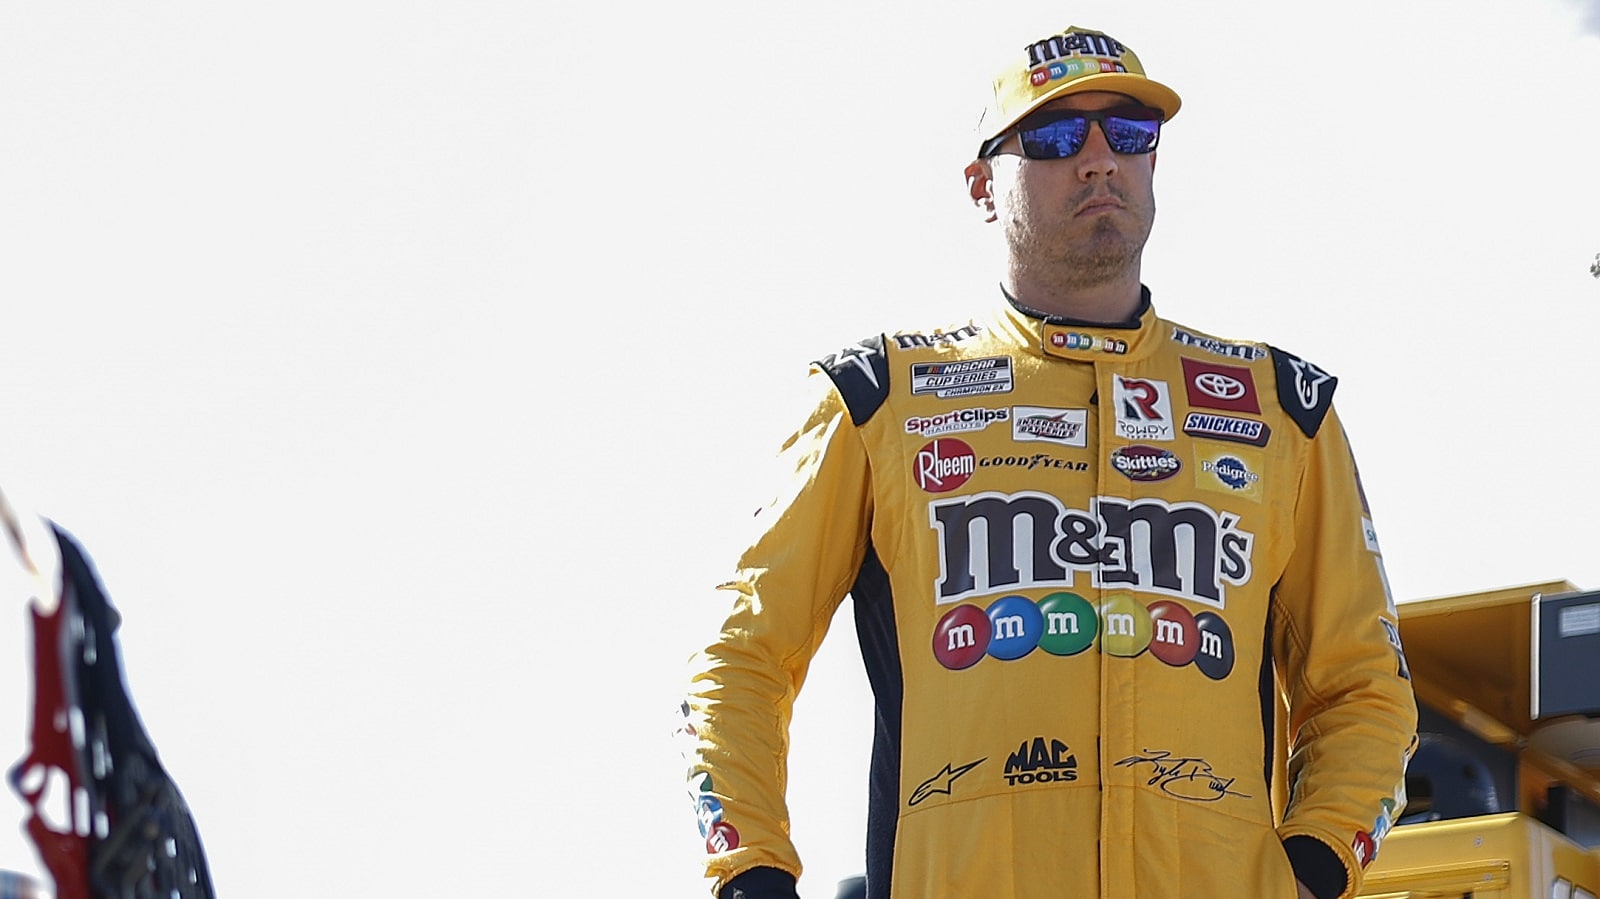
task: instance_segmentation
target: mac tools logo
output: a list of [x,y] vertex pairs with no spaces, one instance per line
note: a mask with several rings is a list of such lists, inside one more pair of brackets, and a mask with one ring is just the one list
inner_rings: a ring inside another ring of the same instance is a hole
[[1076,781],[1078,764],[1075,755],[1071,753],[1067,744],[1057,739],[1036,738],[1022,741],[1016,752],[1009,754],[1003,774],[1008,785],[1013,786],[1037,783],[1068,782]]
[[929,504],[929,518],[939,543],[940,573],[935,585],[936,604],[954,603],[968,597],[1021,589],[1071,587],[1078,572],[1087,572],[1094,587],[1134,590],[1198,602],[1220,609],[1226,606],[1226,585],[1241,586],[1250,580],[1254,534],[1238,529],[1238,517],[1195,502],[1168,503],[1159,499],[1091,498],[1088,510],[1069,509],[1050,494],[1027,491],[1013,494],[987,493],[937,500]]

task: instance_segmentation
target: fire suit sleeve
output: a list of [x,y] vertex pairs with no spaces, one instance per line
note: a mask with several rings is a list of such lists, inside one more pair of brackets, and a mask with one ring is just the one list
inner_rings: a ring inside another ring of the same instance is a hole
[[[1293,551],[1274,593],[1272,648],[1288,700],[1288,802],[1279,835],[1290,844],[1297,874],[1320,896],[1354,896],[1359,891],[1363,868],[1404,806],[1404,770],[1414,740],[1416,708],[1399,638],[1396,614],[1348,440],[1332,411],[1309,440],[1294,517]],[[1343,888],[1338,882],[1334,856],[1343,868]]]
[[852,584],[865,555],[870,521],[870,473],[864,445],[840,394],[825,373],[814,369],[807,383],[815,400],[807,419],[779,454],[780,485],[776,497],[756,514],[757,535],[740,560],[735,577],[718,588],[732,607],[716,641],[691,659],[691,686],[683,710],[690,788],[702,832],[707,836],[706,872],[716,893],[734,876],[757,867],[774,868],[799,878],[800,862],[791,841],[785,798],[789,723],[794,700],[836,610]]

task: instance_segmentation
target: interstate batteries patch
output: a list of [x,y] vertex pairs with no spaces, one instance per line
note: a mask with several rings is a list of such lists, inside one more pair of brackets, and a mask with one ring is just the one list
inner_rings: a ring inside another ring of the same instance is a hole
[[1008,355],[948,362],[914,363],[911,368],[912,395],[932,395],[942,398],[950,398],[1008,392],[1013,390],[1012,360]]

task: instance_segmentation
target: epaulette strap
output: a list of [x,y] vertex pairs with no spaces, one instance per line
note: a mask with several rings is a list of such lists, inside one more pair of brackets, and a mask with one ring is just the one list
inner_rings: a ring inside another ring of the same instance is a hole
[[829,376],[840,393],[855,425],[859,427],[865,424],[889,396],[889,368],[882,334],[863,340],[852,346],[821,359],[817,363]]
[[1276,347],[1268,346],[1275,366],[1278,396],[1282,407],[1308,437],[1314,437],[1331,406],[1333,395],[1338,379],[1311,363]]

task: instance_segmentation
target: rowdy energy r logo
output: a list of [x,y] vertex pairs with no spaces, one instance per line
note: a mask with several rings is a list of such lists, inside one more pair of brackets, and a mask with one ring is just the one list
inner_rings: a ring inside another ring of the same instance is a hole
[[1159,594],[1225,609],[1225,583],[1241,587],[1251,576],[1253,534],[1238,529],[1238,517],[1195,502],[1168,503],[1159,499],[1091,498],[1088,510],[1067,509],[1054,495],[1027,491],[1014,494],[987,493],[937,500],[929,504],[929,519],[939,541],[940,573],[934,590],[937,604],[1013,589],[1072,587],[1077,571],[1089,572],[1093,586]]
[[1113,379],[1113,399],[1116,410],[1115,428],[1117,436],[1129,440],[1169,441],[1175,439],[1168,385],[1165,381],[1127,378],[1116,374]]
[[1041,649],[1053,656],[1076,656],[1099,640],[1101,652],[1111,656],[1133,658],[1146,652],[1166,665],[1179,668],[1192,664],[1211,680],[1225,679],[1234,666],[1234,646],[1230,628],[1220,616],[1209,611],[1195,615],[1180,603],[1162,599],[1143,606],[1128,593],[1111,594],[1098,609],[1077,594],[1055,591],[1036,603],[1021,595],[1006,595],[983,609],[965,602],[948,611],[936,625],[931,647],[936,660],[948,670],[962,670],[974,666],[986,656],[1002,661],[1014,661]]

